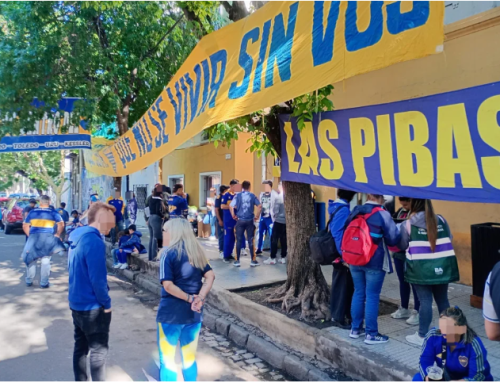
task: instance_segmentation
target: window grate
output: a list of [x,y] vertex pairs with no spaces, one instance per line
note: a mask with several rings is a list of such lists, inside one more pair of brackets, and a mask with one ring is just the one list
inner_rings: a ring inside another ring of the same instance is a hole
[[147,188],[148,190],[148,185],[134,185],[134,192],[136,197],[138,208],[138,210],[144,210],[147,197],[148,197],[148,193]]

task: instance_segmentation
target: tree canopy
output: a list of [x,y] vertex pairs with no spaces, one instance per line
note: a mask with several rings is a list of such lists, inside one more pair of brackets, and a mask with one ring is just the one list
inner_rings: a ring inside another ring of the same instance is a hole
[[[0,2],[0,109],[3,114],[17,113],[17,119],[4,119],[0,124],[0,135],[17,134],[23,129],[28,129],[46,113],[50,113],[61,97],[78,97],[83,100],[77,103],[74,118],[85,117],[94,128],[102,123],[117,122],[120,135],[126,132],[129,126],[129,121],[134,122],[145,112],[187,57],[201,36],[221,26],[224,22],[218,11],[219,2],[93,2],[60,1],[56,2]],[[34,99],[42,100],[44,104],[35,109],[32,104]]]

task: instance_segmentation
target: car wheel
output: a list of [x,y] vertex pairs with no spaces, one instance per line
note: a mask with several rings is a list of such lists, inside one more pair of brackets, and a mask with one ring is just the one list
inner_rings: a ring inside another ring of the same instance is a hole
[[5,224],[5,234],[7,235],[11,234],[12,230],[12,226],[7,224],[6,226]]

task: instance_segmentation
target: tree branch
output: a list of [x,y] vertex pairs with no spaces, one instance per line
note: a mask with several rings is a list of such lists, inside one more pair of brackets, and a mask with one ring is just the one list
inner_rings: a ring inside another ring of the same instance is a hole
[[144,56],[140,58],[140,62],[141,62],[155,54],[161,44],[165,39],[175,28],[182,19],[183,19],[184,15],[181,15],[177,21],[172,25],[162,37],[153,48],[148,50]]

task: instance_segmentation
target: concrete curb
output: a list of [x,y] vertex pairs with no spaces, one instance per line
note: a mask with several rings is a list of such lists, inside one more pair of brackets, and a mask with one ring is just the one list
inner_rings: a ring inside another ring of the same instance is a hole
[[[208,298],[209,304],[217,309],[235,316],[244,322],[257,328],[274,340],[308,356],[317,358],[322,361],[339,368],[352,377],[362,380],[383,381],[410,380],[415,372],[400,364],[396,366],[378,353],[356,346],[338,334],[332,333],[324,329],[320,330],[292,319],[271,309],[251,301],[242,296],[214,286]],[[300,380],[321,380],[326,379],[326,374],[307,363],[286,355],[281,362],[277,361],[273,363],[269,359],[273,356],[263,353],[259,354],[249,347],[254,347],[253,335],[249,335],[246,347],[277,368],[284,368],[286,372]],[[229,334],[235,342],[238,337],[237,331],[230,328]],[[277,348],[267,341],[270,347]]]
[[[289,374],[301,381],[331,381],[331,378],[325,373],[313,367],[307,363],[294,356],[289,355],[270,342],[253,335],[241,327],[215,315],[211,312],[205,311],[203,315],[203,325],[210,329],[234,341],[237,345],[254,353],[260,358],[276,368],[285,370]],[[161,295],[161,286],[153,282],[150,277],[142,273],[129,270],[112,269],[112,260],[108,258],[107,263],[108,268],[137,284],[145,289],[158,295]],[[288,359],[288,365],[284,362]]]

